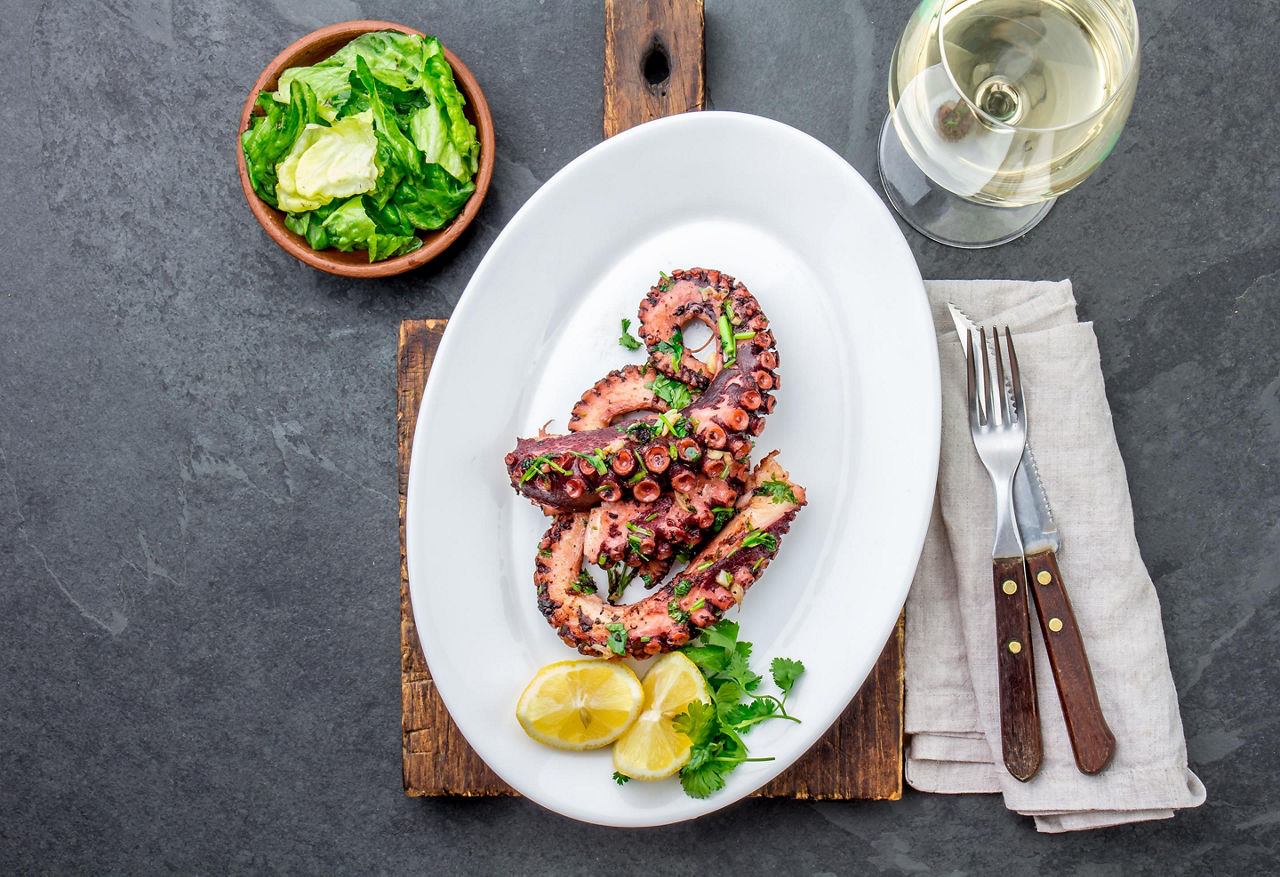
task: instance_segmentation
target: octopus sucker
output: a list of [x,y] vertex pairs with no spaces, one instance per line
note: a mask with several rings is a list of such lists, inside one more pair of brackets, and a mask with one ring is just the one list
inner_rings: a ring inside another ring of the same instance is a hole
[[[505,461],[513,488],[549,513],[574,512],[623,497],[651,503],[672,489],[674,477],[687,484],[686,470],[711,474],[729,467],[709,462],[709,452],[728,449],[733,459],[745,458],[777,401],[767,390],[778,387],[776,342],[755,296],[731,276],[712,269],[677,270],[650,289],[640,307],[640,333],[650,352],[649,364],[613,371],[586,392],[574,408],[567,435],[540,435],[519,440]],[[671,344],[676,329],[695,318],[708,323],[719,337],[707,364],[695,359],[687,349],[678,358]],[[678,410],[670,410],[652,386],[661,373],[702,391]],[[619,417],[641,411],[659,412],[617,422]]]
[[688,566],[648,597],[628,605],[611,604],[582,578],[583,555],[588,536],[588,513],[579,512],[557,516],[540,542],[534,577],[540,611],[563,640],[583,654],[613,659],[625,655],[641,659],[686,645],[700,629],[713,623],[728,609],[739,602],[776,555],[782,539],[800,508],[806,504],[805,489],[794,483],[776,461],[776,450],[759,463],[746,485],[735,512],[723,529],[689,562]]

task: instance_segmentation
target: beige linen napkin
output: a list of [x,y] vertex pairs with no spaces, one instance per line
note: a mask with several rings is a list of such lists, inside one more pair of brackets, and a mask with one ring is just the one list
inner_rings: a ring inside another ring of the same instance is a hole
[[[1138,551],[1124,466],[1115,441],[1092,324],[1078,323],[1070,282],[938,281],[926,283],[937,330],[942,379],[942,441],[937,500],[921,560],[907,603],[905,726],[910,738],[906,769],[907,783],[920,791],[1002,793],[1006,807],[1033,817],[1040,832],[1060,832],[1171,817],[1174,809],[1197,806],[1205,800],[1205,788],[1187,766],[1185,739],[1167,656],[1158,598]],[[1049,664],[1035,620],[1032,625],[1044,751],[1041,769],[1027,784],[1017,781],[1004,769],[1000,743],[990,551],[993,537],[993,492],[969,437],[963,353],[944,305],[950,300],[983,326],[1009,325],[1014,333],[1027,403],[1030,440],[1063,542],[1058,560],[1090,660],[1102,709],[1118,743],[1112,763],[1097,776],[1085,776],[1076,769]]]

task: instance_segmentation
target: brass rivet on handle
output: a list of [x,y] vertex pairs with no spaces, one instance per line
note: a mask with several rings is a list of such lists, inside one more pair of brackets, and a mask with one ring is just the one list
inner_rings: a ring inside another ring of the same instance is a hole
[[1052,580],[1052,575],[1047,571],[1040,571],[1037,575],[1037,581],[1042,585],[1048,585]]
[[1016,640],[1011,640],[1008,645],[1008,649],[1011,653],[1016,654],[1020,653],[1022,649],[1022,644]]
[[1063,626],[1063,622],[1060,618],[1054,617],[1049,619],[1048,624],[1049,629],[1054,632],[1058,632],[1062,630]]
[[1002,590],[1007,595],[1014,595],[1017,591],[1017,583],[1012,580],[1005,580],[1002,584]]

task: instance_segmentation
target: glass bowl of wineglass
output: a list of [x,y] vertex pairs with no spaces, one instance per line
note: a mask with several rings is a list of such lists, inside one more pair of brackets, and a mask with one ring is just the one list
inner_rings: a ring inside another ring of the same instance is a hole
[[895,49],[889,76],[889,114],[882,129],[879,150],[880,174],[890,203],[915,229],[938,242],[962,248],[994,247],[1024,235],[1046,215],[1057,197],[1082,182],[1112,150],[1128,116],[1139,74],[1138,20],[1131,0],[923,0],[907,25]]

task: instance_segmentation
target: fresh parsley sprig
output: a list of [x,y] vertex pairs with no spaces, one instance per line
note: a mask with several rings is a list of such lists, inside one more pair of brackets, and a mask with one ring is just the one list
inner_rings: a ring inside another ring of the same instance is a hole
[[722,620],[703,631],[700,643],[682,649],[704,675],[712,695],[712,703],[691,702],[685,712],[674,717],[674,728],[692,741],[691,759],[680,773],[682,787],[691,797],[704,798],[724,787],[727,775],[744,762],[773,760],[749,757],[742,735],[761,721],[776,718],[799,723],[799,719],[786,712],[786,699],[805,668],[801,661],[777,657],[770,664],[770,674],[781,696],[756,692],[764,678],[750,668],[752,644],[738,639],[739,627],[734,621]]

